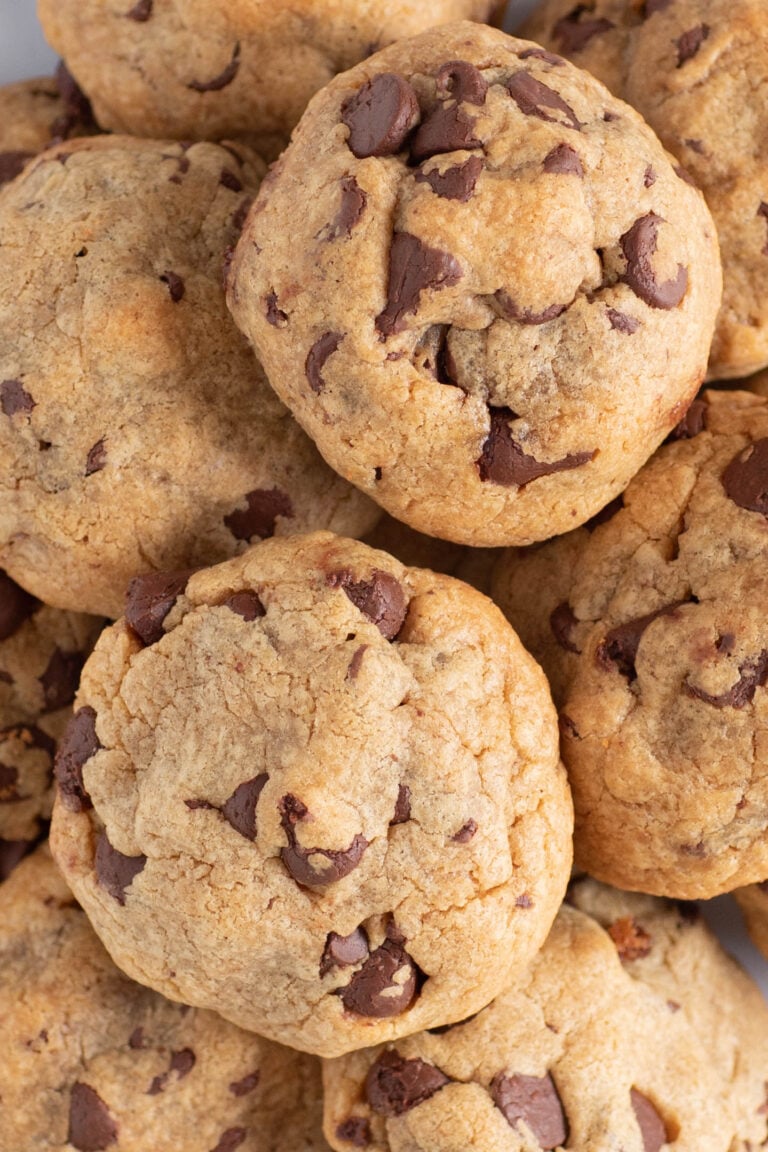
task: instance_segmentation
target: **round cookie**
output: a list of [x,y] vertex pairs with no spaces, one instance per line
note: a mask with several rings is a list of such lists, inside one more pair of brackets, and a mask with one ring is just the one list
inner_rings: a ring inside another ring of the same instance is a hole
[[[325,1063],[325,1135],[337,1152],[365,1147],[371,1152],[528,1152],[538,1149],[587,1149],[591,1152],[659,1152],[663,1145],[679,1152],[730,1152],[739,1127],[730,1107],[728,1078],[719,1075],[684,1013],[671,1010],[665,997],[623,970],[611,936],[586,914],[564,905],[543,948],[523,977],[512,983],[482,1012],[455,1027],[422,1032],[389,1046],[365,1050]],[[765,1135],[766,1123],[751,1126]]]
[[513,624],[528,621],[522,630],[553,678],[560,706],[562,748],[576,808],[575,854],[579,868],[624,888],[683,898],[707,898],[768,876],[768,785],[763,731],[768,717],[765,566],[768,400],[745,392],[709,391],[693,405],[675,434],[681,438],[661,448],[594,528],[542,546],[528,558],[500,562],[494,592]]
[[266,541],[225,564],[159,587],[156,576],[133,582],[125,620],[105,632],[84,671],[74,719],[57,757],[58,794],[52,826],[53,853],[112,956],[127,973],[170,997],[213,1009],[240,1025],[307,1051],[333,1055],[464,1017],[490,1001],[514,969],[524,967],[546,936],[567,883],[571,857],[572,805],[558,757],[556,719],[543,676],[490,600],[452,578],[403,566],[385,553],[325,533]]
[[53,864],[45,848],[23,862],[0,892],[0,1040],[3,1056],[3,1106],[0,1110],[0,1147],[24,1151],[133,1152],[322,1152],[320,1071],[317,1061],[240,1030],[211,1013],[172,1003],[129,980],[113,965]]
[[65,59],[93,101],[100,121],[108,128],[137,135],[192,140],[242,137],[272,159],[281,151],[312,96],[339,72],[351,67],[380,47],[433,26],[460,18],[486,20],[500,7],[498,0],[433,0],[427,5],[414,0],[393,0],[385,6],[366,0],[281,0],[267,5],[255,0],[235,0],[223,5],[216,0],[185,0],[184,7],[162,0],[38,0],[38,11],[47,39]]
[[700,195],[677,177],[658,142],[639,117],[580,69],[544,58],[536,47],[488,28],[456,23],[393,46],[332,81],[314,100],[256,202],[236,251],[228,282],[229,308],[260,354],[273,384],[332,466],[399,519],[424,533],[475,546],[523,544],[572,529],[616,495],[678,420],[703,378],[721,283],[714,227]]
[[330,470],[269,387],[264,374],[226,312],[221,282],[222,264],[258,182],[257,168],[232,149],[211,144],[187,145],[104,136],[65,144],[42,155],[0,199],[0,242],[6,255],[0,294],[0,565],[45,603],[116,617],[122,612],[127,581],[139,571],[195,568],[244,550],[251,539],[322,527],[356,536],[371,527],[379,514],[375,506]]
[[56,746],[71,715],[81,669],[104,623],[100,619],[64,612],[40,604],[0,570],[0,881],[4,880],[40,837],[53,805],[53,764]]
[[54,142],[74,136],[89,135],[97,130],[89,104],[64,66],[60,64],[54,77],[25,80],[0,87],[0,187],[18,175],[28,160]]
[[710,376],[716,378],[741,376],[768,364],[768,112],[754,93],[768,81],[768,28],[763,0],[645,0],[592,0],[587,4],[574,4],[573,0],[543,0],[524,27],[524,34],[589,70],[615,93],[638,109],[705,196],[717,226],[723,263],[724,293],[710,357]]

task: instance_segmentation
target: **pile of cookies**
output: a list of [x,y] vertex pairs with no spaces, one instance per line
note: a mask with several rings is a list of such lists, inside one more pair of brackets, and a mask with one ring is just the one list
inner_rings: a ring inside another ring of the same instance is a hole
[[768,76],[768,11],[763,0],[543,0],[518,40],[492,26],[503,15],[492,0],[211,4],[157,0],[38,0],[44,31],[64,60],[55,77],[0,90],[0,1152],[311,1152],[565,1152],[752,1152],[768,1145],[768,1005],[708,930],[694,901],[735,891],[757,944],[768,953],[768,582],[768,114],[756,94]]

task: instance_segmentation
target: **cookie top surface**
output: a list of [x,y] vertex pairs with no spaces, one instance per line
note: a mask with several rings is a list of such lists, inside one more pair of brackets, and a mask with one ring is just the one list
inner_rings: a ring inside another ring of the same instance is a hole
[[107,136],[67,143],[43,155],[4,191],[0,204],[0,241],[6,258],[0,293],[0,563],[28,589],[56,606],[119,616],[128,580],[140,570],[193,568],[243,550],[250,539],[326,526],[356,535],[374,523],[378,512],[369,501],[332,473],[271,390],[259,365],[227,314],[220,280],[226,249],[234,240],[263,166],[245,153],[211,144],[185,145]]
[[[728,1102],[729,1080],[709,1064],[709,1054],[683,1012],[671,1009],[665,996],[625,971],[610,935],[586,914],[564,905],[545,944],[526,976],[510,985],[491,1005],[468,1021],[328,1062],[325,1071],[325,1133],[337,1152],[366,1147],[373,1152],[404,1149],[427,1152],[526,1152],[570,1148],[602,1152],[658,1152],[664,1145],[681,1152],[728,1152],[737,1129]],[[765,1133],[765,1116],[744,1131]]]
[[306,1050],[332,1055],[464,1016],[491,1000],[511,970],[525,965],[544,939],[564,890],[571,856],[571,805],[558,757],[555,716],[543,676],[489,600],[457,580],[410,568],[361,544],[323,534],[267,541],[240,557],[160,591],[139,581],[126,619],[105,632],[83,674],[75,718],[56,765],[60,789],[52,835],[56,857],[106,945],[122,968],[167,995],[212,1008],[248,1028]]
[[22,863],[0,890],[0,1040],[3,1052],[3,1107],[0,1113],[0,1146],[34,1152],[58,1149],[80,1152],[143,1152],[147,1149],[195,1152],[322,1152],[320,1071],[316,1061],[246,1032],[210,1013],[171,1002],[131,981],[113,965],[44,848]]
[[246,138],[266,155],[278,155],[313,94],[339,73],[391,41],[416,34],[431,25],[462,18],[485,20],[500,6],[492,0],[433,0],[427,6],[411,0],[393,0],[384,7],[359,0],[283,0],[267,5],[251,0],[235,0],[223,5],[213,0],[196,0],[181,7],[167,0],[42,0],[37,9],[48,40],[60,52],[93,100],[101,122],[111,129],[136,135],[190,139]]
[[[685,898],[706,898],[768,875],[764,726],[768,700],[768,656],[764,626],[768,401],[750,393],[710,391],[694,404],[677,433],[685,438],[663,446],[637,476],[605,522],[541,547],[505,585],[509,599],[500,598],[513,622],[528,583],[529,616],[536,612],[535,586],[545,589],[536,631],[541,638],[549,626],[555,640],[541,645],[559,686],[563,756],[569,771],[577,814],[576,857],[586,871],[623,887]],[[542,574],[547,567],[559,573],[549,584]]]
[[19,174],[27,161],[53,143],[74,136],[89,135],[97,130],[88,102],[63,65],[59,65],[56,76],[25,80],[0,87],[0,187]]
[[577,5],[570,0],[544,0],[525,25],[524,33],[592,72],[616,94],[637,108],[702,191],[717,225],[723,263],[724,294],[711,353],[710,376],[714,378],[744,375],[768,364],[768,187],[765,172],[768,155],[768,112],[754,94],[768,79],[768,31],[763,0],[680,0],[639,4],[632,0],[599,0]]
[[655,137],[635,114],[583,71],[545,56],[533,45],[484,27],[459,22],[392,46],[336,79],[314,100],[250,214],[230,271],[227,302],[263,359],[274,385],[334,467],[398,518],[423,532],[474,546],[527,543],[573,528],[619,491],[678,419],[702,379],[721,284],[713,225],[700,195],[677,176]]

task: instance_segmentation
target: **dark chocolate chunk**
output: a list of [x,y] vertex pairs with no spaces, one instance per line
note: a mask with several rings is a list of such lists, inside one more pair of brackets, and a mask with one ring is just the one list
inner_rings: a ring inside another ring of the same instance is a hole
[[237,175],[227,168],[223,168],[220,174],[219,184],[234,192],[240,192],[243,188],[242,182]]
[[369,645],[360,645],[355,651],[347,669],[346,679],[352,680],[356,680],[359,674],[365,652],[369,649]]
[[556,54],[539,47],[530,47],[519,53],[519,59],[523,60],[531,58],[540,59],[554,66],[563,66],[565,62],[562,57]]
[[528,893],[523,893],[515,900],[516,907],[527,909],[534,907],[534,902]]
[[726,467],[722,474],[721,481],[726,494],[738,507],[768,516],[768,438],[762,438],[737,454]]
[[686,694],[717,708],[732,707],[736,709],[742,709],[753,701],[757,688],[764,687],[768,681],[768,650],[763,650],[756,656],[746,660],[738,666],[739,679],[727,692],[717,695],[712,695],[686,680],[683,686]]
[[362,217],[367,203],[367,195],[359,186],[354,176],[343,176],[340,182],[341,192],[341,203],[338,211],[333,221],[320,231],[319,238],[329,242],[349,236]]
[[458,102],[466,102],[481,107],[485,102],[488,88],[488,84],[477,67],[469,62],[460,60],[448,62],[440,67],[436,76],[436,95],[443,99],[453,99]]
[[266,318],[269,324],[277,328],[285,327],[288,320],[288,316],[283,310],[278,307],[278,298],[276,292],[272,291],[265,296],[266,312]]
[[551,174],[573,174],[583,179],[584,171],[581,160],[576,150],[566,143],[562,143],[550,151],[545,158],[543,164],[544,171]]
[[361,968],[353,975],[347,986],[339,989],[338,993],[346,1010],[360,1016],[381,1019],[401,1014],[409,1008],[418,995],[422,974],[401,943],[390,938],[385,940],[382,945],[372,952]]
[[125,620],[146,646],[152,645],[161,639],[164,634],[163,623],[178,598],[183,592],[192,573],[192,570],[147,573],[134,577],[129,583],[126,595]]
[[146,1047],[146,1040],[143,1027],[139,1026],[133,1030],[128,1041],[129,1048],[136,1050],[140,1050]]
[[224,517],[224,522],[236,539],[248,541],[254,537],[267,538],[274,535],[278,516],[291,519],[294,514],[292,501],[287,493],[276,487],[270,489],[254,489],[242,498],[248,506],[244,509],[239,509]]
[[229,1091],[238,1098],[248,1094],[256,1088],[260,1081],[260,1071],[257,1070],[248,1074],[240,1079],[229,1084]]
[[344,850],[333,850],[314,847],[306,849],[298,844],[294,825],[311,817],[305,805],[295,796],[289,794],[281,798],[279,805],[282,826],[289,843],[280,850],[280,856],[286,868],[297,883],[309,887],[321,887],[337,882],[349,874],[358,865],[368,846],[368,841],[361,835],[356,835],[348,848]]
[[259,797],[269,778],[267,773],[261,773],[255,777],[240,784],[224,804],[221,809],[221,813],[233,829],[249,840],[254,841],[257,835],[257,818],[256,813]]
[[403,824],[409,820],[411,815],[411,806],[410,799],[411,795],[409,787],[401,784],[399,787],[394,814],[390,824],[395,825]]
[[74,699],[85,658],[82,652],[66,653],[55,647],[45,670],[39,678],[44,698],[44,712],[54,711],[71,703]]
[[368,1071],[365,1084],[365,1093],[368,1104],[379,1115],[386,1117],[401,1116],[427,1100],[452,1081],[440,1069],[418,1058],[405,1059],[395,1050],[389,1050],[382,1053]]
[[137,0],[137,3],[126,14],[127,18],[131,19],[137,22],[145,22],[149,20],[152,14],[153,0]]
[[28,160],[36,154],[32,152],[21,150],[7,150],[5,151],[0,151],[0,186],[13,180],[23,169]]
[[581,650],[574,642],[573,633],[579,623],[568,602],[561,602],[552,612],[550,616],[550,628],[559,646],[564,650],[576,654],[580,654]]
[[642,1136],[644,1152],[658,1152],[668,1141],[666,1127],[654,1104],[644,1095],[632,1087],[630,1093],[631,1103]]
[[420,163],[437,155],[463,150],[469,150],[482,147],[482,141],[475,135],[476,121],[460,104],[452,102],[447,107],[439,103],[419,127],[412,140],[410,153],[413,162]]
[[559,42],[563,51],[566,55],[582,51],[595,36],[611,30],[615,27],[612,21],[605,18],[581,19],[582,15],[591,11],[587,4],[578,4],[571,12],[557,21],[552,30],[553,35]]
[[221,1135],[216,1145],[210,1152],[234,1152],[245,1141],[247,1134],[247,1129],[240,1127],[233,1127],[224,1131]]
[[497,304],[502,315],[523,324],[535,326],[550,322],[567,310],[567,304],[554,304],[549,306],[541,312],[537,313],[527,309],[521,308],[505,289],[499,289],[491,299]]
[[185,293],[185,285],[183,279],[178,275],[172,271],[167,271],[158,278],[167,285],[170,297],[173,303],[177,303],[181,301]]
[[375,624],[383,636],[390,641],[396,639],[404,624],[408,609],[408,603],[402,585],[395,577],[381,570],[374,569],[368,578],[356,581],[349,570],[341,570],[329,575],[327,581],[330,587],[340,587],[351,601],[371,623]]
[[20,862],[35,846],[35,841],[17,840],[8,840],[0,837],[0,883],[8,878],[14,869]]
[[240,43],[236,42],[230,62],[220,74],[208,81],[193,80],[186,85],[190,89],[202,93],[219,91],[231,84],[238,72],[240,64]]
[[577,468],[593,459],[595,451],[569,454],[559,460],[550,462],[540,462],[531,455],[525,453],[513,437],[510,422],[518,417],[507,408],[489,408],[490,426],[489,434],[482,447],[482,453],[477,463],[481,480],[509,487],[522,487],[540,477]]
[[550,1150],[565,1144],[568,1138],[568,1127],[562,1104],[552,1077],[548,1074],[543,1077],[499,1073],[491,1083],[490,1092],[495,1105],[500,1110],[511,1127],[517,1127],[521,1121],[530,1129],[542,1149]]
[[118,1140],[118,1127],[110,1113],[108,1107],[95,1090],[85,1083],[76,1081],[71,1088],[67,1141],[79,1152],[102,1152]]
[[107,460],[107,455],[104,437],[95,443],[89,450],[86,458],[85,477],[89,476],[100,471],[105,467]]
[[426,172],[418,170],[414,179],[418,182],[426,182],[439,197],[465,202],[472,198],[477,180],[484,166],[484,161],[479,157],[473,156],[460,165],[451,167],[442,172],[436,169]]
[[641,326],[640,321],[629,315],[613,308],[607,308],[607,314],[610,325],[612,329],[627,335],[634,334]]
[[334,932],[330,932],[327,937],[320,964],[319,973],[321,978],[334,968],[353,966],[367,959],[369,952],[368,938],[364,928],[358,927],[349,936],[342,936]]
[[464,823],[457,833],[452,836],[451,840],[456,843],[463,844],[468,843],[475,835],[478,826],[476,821],[472,817]]
[[176,1080],[181,1080],[191,1071],[197,1061],[193,1049],[186,1048],[177,1052],[172,1051],[169,1070],[154,1077],[147,1092],[148,1095],[156,1095],[164,1091],[173,1072],[177,1074]]
[[391,245],[387,293],[387,304],[375,321],[377,330],[385,337],[402,331],[406,326],[406,316],[417,311],[421,292],[427,289],[438,291],[456,284],[463,275],[461,266],[452,254],[426,246],[418,237],[406,232],[396,232]]
[[702,23],[689,29],[674,41],[677,48],[678,59],[677,64],[677,69],[697,55],[703,43],[709,36],[710,28],[707,24]]
[[264,616],[266,612],[260,599],[255,592],[246,590],[231,594],[222,604],[247,621],[251,622]]
[[708,408],[707,401],[700,399],[694,399],[684,415],[669,435],[668,440],[674,440],[691,439],[706,429],[706,419]]
[[305,363],[305,374],[312,391],[318,394],[324,390],[325,384],[322,374],[326,361],[335,353],[344,337],[342,333],[328,331],[318,338],[309,350]]
[[4,572],[0,569],[0,641],[4,641],[14,634],[21,626],[39,607],[39,601],[24,590]]
[[639,646],[644,633],[651,623],[659,617],[673,613],[685,601],[676,601],[669,605],[636,619],[617,626],[608,632],[597,648],[596,655],[598,662],[604,666],[615,665],[620,673],[631,682],[636,679],[635,663]]
[[679,263],[676,278],[662,282],[658,282],[651,260],[657,249],[658,226],[664,221],[652,211],[641,218],[620,239],[621,248],[627,263],[626,270],[621,278],[639,298],[651,307],[664,310],[669,310],[679,305],[685,294],[688,283],[688,271]]
[[54,766],[54,774],[58,785],[60,797],[65,807],[74,812],[81,812],[92,807],[92,803],[83,783],[82,769],[86,762],[102,747],[96,734],[96,712],[91,706],[84,706],[74,713],[59,743]]
[[649,188],[655,184],[658,176],[650,165],[645,168],[643,183],[645,188]]
[[336,1136],[339,1140],[347,1142],[354,1147],[361,1148],[367,1147],[371,1140],[370,1124],[367,1118],[358,1116],[353,1116],[342,1122],[336,1128]]
[[35,402],[32,397],[24,388],[19,379],[11,379],[0,382],[0,408],[6,416],[11,417],[19,413],[30,414],[35,406]]
[[381,73],[365,84],[345,101],[341,110],[341,120],[349,128],[348,147],[357,158],[391,156],[402,150],[409,135],[418,122],[420,115],[418,100],[415,91],[403,76],[393,73]]
[[652,945],[652,938],[638,922],[631,915],[619,919],[610,924],[607,930],[616,947],[621,962],[627,962],[646,957],[650,954]]
[[[559,94],[535,78],[526,70],[514,74],[507,82],[506,86],[511,96],[523,114],[536,117],[548,122],[557,123],[573,130],[580,131],[582,126],[571,107],[565,102]],[[550,114],[550,112],[560,113],[560,117]]]
[[132,883],[135,877],[143,871],[147,860],[146,855],[131,856],[125,855],[114,848],[109,841],[105,831],[98,836],[95,857],[95,869],[97,881],[120,905],[124,905],[126,900],[126,890]]

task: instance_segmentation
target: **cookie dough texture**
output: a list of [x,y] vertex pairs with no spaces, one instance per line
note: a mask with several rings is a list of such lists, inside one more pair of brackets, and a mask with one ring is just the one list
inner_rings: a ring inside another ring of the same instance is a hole
[[562,752],[575,798],[577,864],[598,878],[625,888],[684,898],[707,898],[768,876],[766,729],[768,719],[765,554],[768,465],[768,400],[745,392],[709,391],[696,401],[675,434],[682,437],[659,450],[599,524],[500,563],[493,594],[552,678],[560,708]]
[[414,35],[433,25],[461,18],[486,20],[501,6],[491,0],[434,0],[428,4],[406,0],[380,5],[368,0],[281,0],[267,5],[255,0],[234,0],[223,5],[216,0],[186,0],[182,5],[166,0],[63,0],[38,0],[38,11],[47,39],[65,59],[93,101],[100,121],[108,128],[137,135],[191,139],[245,138],[269,156],[278,154],[314,93],[342,72],[393,40]]
[[355,536],[375,523],[378,509],[328,468],[269,387],[264,374],[226,312],[220,277],[227,247],[234,241],[263,167],[231,148],[104,137],[68,143],[42,155],[0,199],[0,242],[5,256],[0,298],[0,564],[32,593],[56,607],[119,616],[128,580],[139,571],[197,567],[226,558],[262,536],[327,527]]
[[523,544],[572,529],[619,492],[679,418],[702,380],[721,286],[715,231],[701,196],[676,175],[655,137],[634,113],[585,73],[501,32],[460,22],[388,48],[335,80],[314,100],[249,216],[229,275],[229,307],[262,358],[274,386],[335,468],[400,520],[424,533],[475,546]]
[[238,1029],[212,1013],[172,1003],[129,980],[114,966],[53,864],[45,849],[26,860],[0,891],[0,1039],[3,1055],[3,1106],[0,1112],[0,1148],[37,1152],[63,1149],[67,1152],[178,1152],[328,1152],[321,1133],[321,1089],[318,1062]]
[[[482,1013],[449,1029],[436,1029],[325,1063],[325,1135],[338,1152],[364,1147],[374,1152],[531,1152],[535,1149],[588,1149],[592,1152],[658,1152],[663,1146],[684,1152],[728,1152],[749,1147],[747,1137],[757,1144],[766,1136],[764,1068],[766,1009],[759,992],[701,929],[690,929],[671,912],[654,907],[643,940],[650,953],[647,961],[625,964],[615,941],[626,922],[620,918],[605,928],[593,917],[566,904],[559,913],[548,940],[525,976],[511,983]],[[678,993],[686,974],[693,977],[689,1000],[713,999],[696,965],[697,957],[721,981],[717,989],[726,1005],[727,1022],[701,1029],[696,1014],[669,1000],[668,985]],[[738,1020],[738,1011],[756,1011],[756,1026]],[[664,969],[662,975],[635,972],[642,963]],[[691,948],[675,939],[691,931],[698,937]],[[714,1053],[708,1045],[716,1039],[728,1042],[722,1053]],[[674,968],[683,953],[688,967]]]
[[0,570],[0,880],[4,879],[41,836],[45,823],[50,816],[53,800],[53,763],[57,743],[71,715],[81,669],[104,622],[95,618],[61,611],[41,605]]
[[84,671],[75,718],[56,764],[60,790],[51,837],[57,860],[115,961],[131,976],[171,997],[213,1009],[238,1024],[302,1049],[330,1056],[464,1017],[488,1003],[513,971],[525,966],[545,938],[565,889],[571,857],[571,803],[558,757],[556,721],[544,678],[488,598],[451,578],[410,568],[361,544],[322,533],[274,540],[154,596],[145,579],[134,585],[126,619],[105,632]]
[[0,87],[0,187],[18,175],[28,161],[55,141],[79,135],[90,135],[96,130],[89,104],[63,65],[60,64],[55,77],[25,80]]
[[640,4],[633,0],[593,0],[575,5],[571,0],[544,0],[524,26],[523,33],[586,68],[640,112],[704,194],[717,226],[723,263],[724,293],[710,358],[710,378],[737,377],[768,364],[768,117],[764,102],[754,96],[768,81],[768,28],[763,0],[680,0]]

